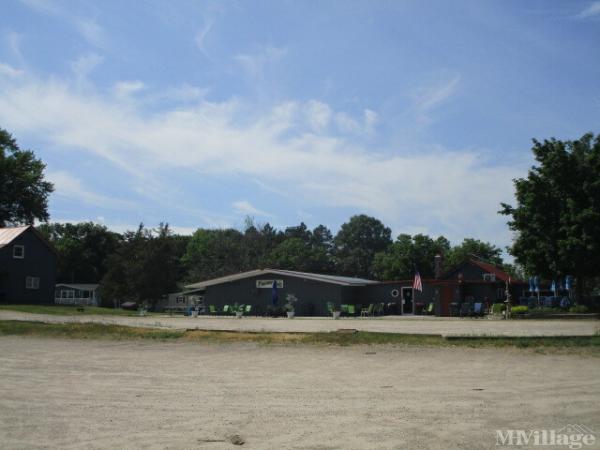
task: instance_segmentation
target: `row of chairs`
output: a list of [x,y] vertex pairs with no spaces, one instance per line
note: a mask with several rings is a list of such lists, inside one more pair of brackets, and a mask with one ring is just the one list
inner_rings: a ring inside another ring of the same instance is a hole
[[[342,316],[347,316],[352,317],[357,316],[360,312],[360,316],[363,317],[379,315],[383,315],[385,311],[385,303],[371,303],[368,307],[364,307],[360,304],[340,304],[340,311]],[[331,302],[327,302],[327,309],[329,314],[332,314],[335,310],[334,304]]]
[[484,304],[481,302],[464,302],[460,304],[459,313],[460,317],[480,317],[484,316],[485,312]]
[[237,312],[241,311],[245,314],[250,314],[252,311],[252,305],[248,304],[249,305],[240,305],[236,308],[232,305],[225,304],[220,312],[214,305],[208,305],[208,313],[211,315],[233,315]]

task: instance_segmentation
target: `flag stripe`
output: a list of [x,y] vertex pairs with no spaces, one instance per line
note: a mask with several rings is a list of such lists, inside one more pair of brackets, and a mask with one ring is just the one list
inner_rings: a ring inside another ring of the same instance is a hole
[[415,274],[415,276],[413,284],[413,289],[422,292],[422,283],[420,275],[418,271],[416,271]]

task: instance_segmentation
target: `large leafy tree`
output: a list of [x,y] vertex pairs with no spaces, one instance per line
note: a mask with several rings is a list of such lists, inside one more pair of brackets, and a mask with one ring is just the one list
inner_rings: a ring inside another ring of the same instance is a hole
[[120,243],[121,235],[108,230],[105,226],[88,222],[87,223],[65,224],[56,223],[39,225],[38,229],[53,245],[59,255],[57,281],[71,283],[98,283],[103,277],[107,270],[108,257],[116,251]]
[[391,243],[391,230],[376,218],[365,215],[354,215],[348,222],[343,224],[337,234],[334,240],[335,246],[335,259],[337,272],[350,276],[367,277],[373,276],[373,271],[372,264],[376,253],[386,250]]
[[445,259],[444,263],[446,267],[451,267],[462,262],[463,260],[475,257],[499,266],[503,265],[502,253],[502,249],[490,243],[471,238],[465,238],[462,243],[451,248],[445,255]]
[[0,127],[0,227],[10,224],[32,224],[36,220],[45,221],[49,220],[48,207],[48,196],[53,190],[53,185],[49,182],[44,180],[44,172],[45,166],[41,160],[37,159],[32,151],[21,150],[11,135]]
[[552,139],[539,142],[534,140],[532,150],[537,163],[529,171],[527,177],[514,180],[516,192],[516,207],[503,203],[501,213],[510,217],[508,225],[516,234],[510,251],[527,271],[549,278],[570,274],[576,276],[578,293],[583,294],[591,287],[588,281],[600,275],[600,137],[589,133],[577,140],[563,141]]
[[322,273],[328,271],[330,262],[326,249],[322,247],[314,247],[309,245],[300,238],[295,237],[287,239],[274,249],[269,258],[269,265],[274,268],[310,272],[317,272]]
[[152,306],[164,295],[171,292],[175,292],[180,271],[179,267],[181,256],[182,246],[180,240],[174,235],[166,224],[162,224],[155,230],[147,229],[141,223],[138,230],[124,233],[122,242],[117,250],[109,259],[108,264],[109,268],[102,280],[101,285],[103,300],[116,303],[131,300],[138,302],[147,302]]
[[244,234],[234,229],[198,229],[193,235],[182,258],[183,263],[187,269],[187,280],[192,281],[198,281],[245,271],[247,261],[244,246]]
[[428,278],[434,276],[434,260],[436,255],[443,255],[449,252],[450,246],[449,241],[443,236],[434,239],[426,235],[420,234],[413,236],[406,234],[400,234],[397,239],[386,251],[376,254],[373,265],[374,274],[376,278],[385,280],[400,279],[408,279],[412,278],[416,268],[422,277]]

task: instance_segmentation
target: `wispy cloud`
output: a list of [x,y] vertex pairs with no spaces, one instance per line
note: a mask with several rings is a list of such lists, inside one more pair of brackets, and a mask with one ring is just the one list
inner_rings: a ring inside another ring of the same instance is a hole
[[282,59],[288,52],[287,48],[280,48],[268,45],[260,47],[257,51],[252,53],[239,54],[233,57],[248,74],[254,77],[260,77],[267,66]]
[[[150,114],[145,107],[145,91],[126,98],[96,89],[76,90],[67,81],[45,80],[31,76],[0,79],[0,123],[15,133],[30,134],[66,151],[85,152],[111,162],[137,179],[153,181],[142,185],[153,185],[162,174],[179,170],[196,171],[205,177],[259,180],[266,185],[276,186],[287,199],[293,199],[296,210],[311,207],[344,208],[374,214],[396,229],[421,228],[435,225],[434,233],[446,233],[450,238],[468,235],[498,241],[498,235],[507,228],[496,212],[501,201],[512,202],[512,179],[521,174],[517,167],[486,164],[485,155],[472,150],[443,151],[435,147],[423,148],[417,155],[409,149],[396,149],[389,153],[380,153],[357,142],[351,126],[345,131],[327,131],[326,125],[342,118],[372,128],[379,118],[374,111],[366,110],[361,118],[355,118],[322,102],[286,102],[261,110],[239,100],[212,102],[204,98],[195,103],[171,105]],[[430,111],[453,93],[459,78],[455,77],[443,86],[424,92],[420,103],[422,111]],[[232,205],[238,213],[266,214],[247,200],[239,200]],[[53,177],[65,186],[62,192],[82,189],[62,175]],[[87,193],[83,200],[109,206],[109,200]],[[178,194],[160,200],[166,204],[179,204]],[[323,130],[315,134],[315,127]]]
[[78,31],[81,36],[90,44],[101,49],[105,49],[108,44],[108,38],[103,28],[93,19],[86,17],[81,17],[75,14],[69,9],[58,3],[50,0],[21,0],[21,2],[34,11],[43,14],[57,18],[65,22]]
[[206,20],[202,27],[198,30],[194,38],[195,45],[206,57],[210,57],[206,47],[206,41],[208,35],[212,29],[214,24],[214,20]]
[[99,65],[103,62],[104,58],[96,53],[89,53],[81,56],[71,63],[71,68],[78,81],[81,82],[86,79],[89,74]]
[[64,171],[51,171],[46,174],[49,181],[53,183],[55,188],[55,194],[64,197],[72,198],[81,202],[85,205],[89,205],[103,208],[114,209],[122,209],[134,207],[134,202],[127,201],[122,199],[109,197],[89,190],[84,186],[82,180],[78,178],[71,173]]
[[7,64],[1,63],[0,61],[0,76],[4,75],[5,76],[14,78],[19,76],[23,74],[23,70],[17,69]]
[[232,205],[236,213],[243,215],[255,216],[260,217],[273,217],[273,215],[269,213],[259,209],[252,205],[249,201],[245,200],[235,201]]
[[455,94],[461,79],[460,74],[456,74],[448,78],[444,79],[428,86],[424,86],[417,89],[413,92],[414,107],[416,115],[416,122],[422,125],[428,125],[432,120],[431,115],[434,110],[443,104]]
[[576,17],[580,19],[585,19],[593,17],[600,15],[600,1],[595,1],[591,3],[585,8],[580,12],[578,13]]

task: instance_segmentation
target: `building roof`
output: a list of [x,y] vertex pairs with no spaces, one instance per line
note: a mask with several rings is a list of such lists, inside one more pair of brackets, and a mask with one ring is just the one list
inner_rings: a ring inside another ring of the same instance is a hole
[[26,226],[11,227],[5,228],[0,228],[0,248],[4,247],[4,246],[8,245],[15,239],[29,228],[32,226],[28,225]]
[[78,290],[90,290],[92,291],[98,289],[99,285],[100,284],[74,284],[58,283],[54,286],[57,287],[65,287]]
[[331,275],[327,275],[310,273],[275,269],[260,269],[231,275],[195,283],[185,286],[186,289],[200,289],[215,285],[231,282],[242,279],[263,275],[275,275],[286,276],[327,283],[345,286],[362,286],[379,283],[376,281],[357,278]]
[[443,274],[440,278],[443,279],[454,273],[462,267],[467,264],[472,264],[478,267],[486,273],[494,274],[497,281],[509,282],[509,278],[511,283],[524,283],[524,281],[517,279],[512,278],[509,274],[494,264],[488,263],[474,258],[470,258],[465,260],[456,266],[455,266]]
[[0,228],[0,248],[7,246],[23,233],[30,230],[55,254],[57,255],[56,249],[49,243],[46,239],[34,226],[30,225],[26,225],[24,226],[8,227],[4,228]]

